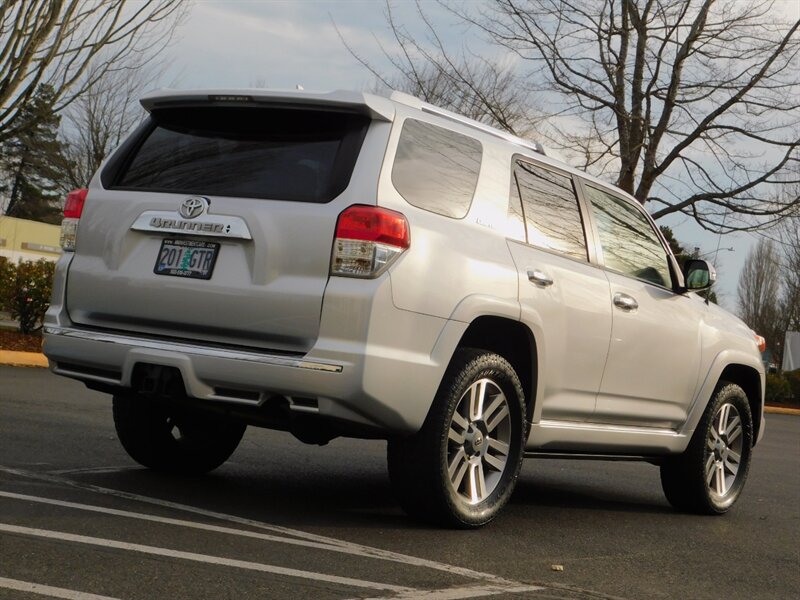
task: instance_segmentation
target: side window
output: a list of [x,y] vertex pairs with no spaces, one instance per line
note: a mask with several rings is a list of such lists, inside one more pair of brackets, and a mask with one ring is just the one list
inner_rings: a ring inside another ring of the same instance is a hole
[[538,247],[563,253],[571,257],[587,261],[587,249],[577,197],[570,177],[550,171],[523,161],[516,161],[515,174],[521,197],[526,226],[528,243]]
[[665,287],[671,287],[671,278],[667,254],[651,224],[640,210],[627,201],[595,188],[586,186],[588,200],[590,201],[597,222],[604,260],[606,267],[624,274]]
[[421,121],[408,118],[403,124],[392,172],[393,185],[406,201],[415,206],[435,213],[454,218],[463,218],[467,214],[476,188],[482,156],[482,145],[473,138]]

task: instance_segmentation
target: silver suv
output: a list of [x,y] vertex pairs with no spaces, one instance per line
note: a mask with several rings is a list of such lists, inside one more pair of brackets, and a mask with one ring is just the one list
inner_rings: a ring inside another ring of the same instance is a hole
[[88,188],[69,195],[52,305],[46,316],[45,351],[53,371],[113,395],[114,422],[123,447],[142,466],[174,472],[206,472],[222,464],[235,450],[247,425],[287,430],[306,443],[324,444],[336,436],[388,439],[388,469],[400,503],[410,515],[453,526],[474,527],[492,520],[512,494],[523,457],[636,458],[658,464],[667,499],[680,510],[723,514],[739,497],[747,476],[752,447],[763,434],[764,375],[756,335],[740,321],[695,293],[709,288],[716,275],[707,262],[693,259],[680,268],[652,219],[635,200],[619,190],[546,156],[540,147],[396,92],[389,98],[360,94],[250,91],[153,92],[141,101],[150,116],[99,170]]

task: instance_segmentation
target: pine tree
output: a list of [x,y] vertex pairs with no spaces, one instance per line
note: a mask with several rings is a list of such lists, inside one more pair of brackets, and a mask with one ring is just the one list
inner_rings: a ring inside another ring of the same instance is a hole
[[32,102],[24,109],[24,127],[19,133],[0,144],[0,169],[4,181],[1,189],[9,199],[6,215],[15,217],[53,223],[60,223],[60,212],[61,194],[58,185],[64,163],[63,145],[57,138],[61,118],[52,109],[55,96],[52,86],[40,85]]

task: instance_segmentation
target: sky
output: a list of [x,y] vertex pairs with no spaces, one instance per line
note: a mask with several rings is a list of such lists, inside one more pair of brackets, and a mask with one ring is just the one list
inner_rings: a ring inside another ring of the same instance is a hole
[[[346,49],[340,38],[340,34],[357,54],[372,61],[380,68],[387,65],[380,52],[380,44],[392,48],[392,41],[385,17],[385,4],[379,0],[341,0],[337,1],[297,0],[242,1],[234,0],[199,0],[194,3],[186,21],[178,29],[173,43],[162,55],[166,69],[159,82],[162,87],[193,88],[264,87],[276,89],[294,89],[298,84],[307,90],[324,91],[338,89],[372,89],[375,79]],[[678,216],[660,220],[659,224],[669,225],[688,250],[699,246],[702,257],[713,261],[718,271],[717,295],[725,308],[735,310],[736,287],[739,272],[756,238],[750,234],[734,234],[718,237],[703,231],[690,218]],[[448,48],[459,49],[465,47],[478,52],[498,52],[487,46],[435,2],[423,0],[424,12],[434,24]],[[425,35],[413,2],[394,0],[392,9],[398,23],[404,23],[415,36]],[[800,18],[800,0],[779,0],[778,9],[793,18]]]

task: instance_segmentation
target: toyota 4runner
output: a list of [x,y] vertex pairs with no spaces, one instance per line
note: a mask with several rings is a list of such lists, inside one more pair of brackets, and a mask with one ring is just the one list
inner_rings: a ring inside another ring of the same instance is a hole
[[234,452],[247,425],[287,430],[304,442],[322,444],[337,436],[387,439],[389,475],[403,509],[412,515],[452,526],[473,527],[490,521],[510,499],[524,456],[640,459],[659,465],[665,496],[677,509],[722,514],[740,497],[754,445],[763,434],[763,372],[756,335],[740,321],[697,294],[714,283],[715,271],[703,260],[690,260],[681,268],[649,215],[627,194],[545,155],[541,147],[396,92],[389,98],[352,92],[165,91],[142,98],[149,116],[101,168],[88,187],[68,196],[52,303],[45,320],[45,351],[53,371],[113,395],[113,417],[122,446],[141,465],[170,472],[206,472],[219,466]]

